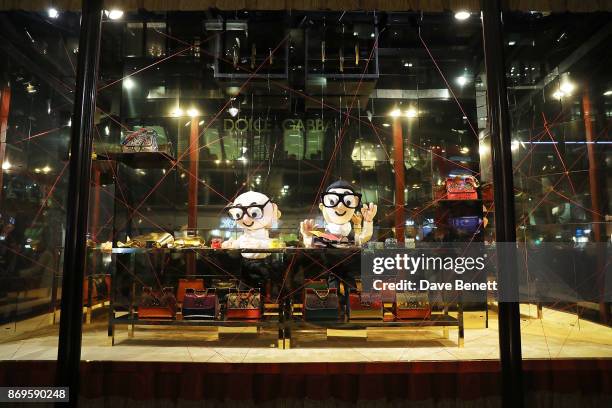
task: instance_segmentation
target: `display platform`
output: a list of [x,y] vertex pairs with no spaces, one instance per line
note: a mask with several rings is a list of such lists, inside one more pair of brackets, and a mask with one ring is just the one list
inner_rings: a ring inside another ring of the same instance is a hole
[[[499,361],[381,363],[345,364],[341,363],[259,364],[200,364],[173,362],[159,363],[112,362],[88,361],[81,364],[81,383],[80,406],[191,406],[204,403],[211,406],[259,406],[263,404],[281,404],[286,406],[297,400],[307,400],[320,404],[327,403],[336,406],[354,406],[358,404],[388,404],[399,401],[417,404],[421,407],[446,406],[501,406],[499,394],[501,378]],[[531,407],[545,407],[606,406],[612,396],[612,360],[524,360],[525,397]],[[0,361],[0,382],[7,386],[53,386],[56,362],[48,361]]]

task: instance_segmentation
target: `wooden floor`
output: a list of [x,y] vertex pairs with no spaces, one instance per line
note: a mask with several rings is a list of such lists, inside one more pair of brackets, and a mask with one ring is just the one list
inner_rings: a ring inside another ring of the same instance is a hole
[[[245,363],[280,362],[339,362],[463,360],[494,360],[499,358],[497,317],[493,311],[489,317],[489,328],[484,328],[484,316],[478,312],[466,312],[465,346],[458,349],[456,329],[451,328],[448,339],[443,337],[441,327],[426,330],[404,329],[374,329],[346,332],[320,330],[294,333],[292,348],[287,350],[276,348],[277,331],[255,333],[251,327],[219,331],[209,328],[137,327],[134,337],[128,338],[127,327],[117,327],[115,346],[111,347],[107,336],[104,310],[99,310],[92,323],[84,326],[82,358],[88,360],[203,362],[240,362]],[[575,314],[544,308],[543,319],[537,319],[535,305],[521,305],[523,356],[527,359],[582,358],[612,358],[612,328],[577,318]],[[50,325],[50,316],[46,315],[25,321],[0,327],[0,360],[55,360],[57,352],[57,325]]]

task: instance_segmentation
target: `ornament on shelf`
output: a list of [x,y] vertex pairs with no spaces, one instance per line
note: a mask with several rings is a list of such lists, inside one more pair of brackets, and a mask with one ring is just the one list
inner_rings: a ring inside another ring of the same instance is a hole
[[[361,204],[362,195],[348,182],[340,180],[329,185],[320,198],[319,207],[325,221],[325,232],[317,231],[318,226],[313,219],[304,220],[300,225],[300,229],[305,247],[321,246],[326,247],[342,247],[352,245],[362,245],[369,241],[373,233],[373,220],[377,211],[377,207],[374,203]],[[355,212],[361,207],[360,213]]]
[[[236,222],[237,226],[242,229],[242,234],[236,239],[232,238],[222,243],[222,248],[241,249],[271,249],[272,241],[269,236],[269,230],[274,227],[281,215],[279,210],[277,204],[272,202],[270,198],[264,194],[253,191],[249,191],[240,195],[227,207],[227,211],[231,219]],[[268,253],[243,253],[242,256],[251,259],[261,259],[271,255]]]

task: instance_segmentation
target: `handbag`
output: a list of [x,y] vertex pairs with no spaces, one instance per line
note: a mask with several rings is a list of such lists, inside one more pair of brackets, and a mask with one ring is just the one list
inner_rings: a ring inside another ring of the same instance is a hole
[[180,278],[178,282],[178,286],[176,298],[178,303],[183,303],[185,295],[187,289],[191,289],[200,290],[204,289],[204,283],[203,279],[199,278]]
[[460,217],[449,217],[449,225],[456,229],[457,231],[469,234],[473,234],[477,232],[481,224],[481,219],[477,216],[464,216]]
[[243,291],[231,292],[227,295],[226,314],[226,319],[256,320],[260,318],[262,314],[261,307],[261,295],[258,289],[252,289],[248,291]]
[[478,198],[477,192],[476,188],[480,185],[474,176],[457,176],[455,177],[450,177],[446,179],[446,183],[447,199],[452,200],[474,200]]
[[321,290],[310,288],[305,288],[304,316],[306,320],[338,320],[339,316],[339,300],[336,288]]
[[369,293],[353,291],[349,295],[349,306],[350,320],[379,320],[383,319],[383,303],[381,294],[377,293]]
[[121,143],[122,152],[130,153],[141,152],[158,152],[158,135],[157,131],[151,128],[143,127],[128,134]]
[[191,288],[187,288],[184,297],[182,311],[183,319],[201,319],[214,320],[218,316],[219,306],[218,298],[214,290],[202,289],[204,290],[198,290]]
[[414,292],[396,292],[396,319],[428,319],[431,315],[431,309],[427,292],[412,291]]
[[143,287],[143,290],[138,308],[138,318],[167,319],[171,319],[175,317],[176,309],[176,299],[172,287],[163,287],[161,294],[154,292],[151,287]]

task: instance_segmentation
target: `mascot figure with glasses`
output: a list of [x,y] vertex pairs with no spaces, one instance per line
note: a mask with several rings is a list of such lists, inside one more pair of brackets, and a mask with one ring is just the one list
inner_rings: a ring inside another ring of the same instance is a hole
[[369,241],[373,233],[373,220],[377,211],[377,207],[374,203],[363,204],[359,214],[355,211],[360,207],[362,194],[356,192],[354,187],[346,181],[340,180],[330,184],[320,198],[319,208],[323,215],[325,222],[325,234],[317,231],[318,226],[312,218],[301,222],[300,229],[305,247],[322,246],[338,247],[352,245],[362,245]]
[[[269,249],[272,241],[269,236],[269,230],[274,227],[281,215],[277,205],[267,196],[259,192],[249,191],[238,196],[227,208],[228,214],[242,230],[242,234],[236,239],[232,238],[222,243],[222,248],[241,249]],[[239,289],[244,290],[257,287],[265,297],[266,301],[270,301],[279,292],[278,283],[282,265],[277,258],[268,253],[242,253],[243,260],[241,270],[242,275]]]
[[[244,232],[236,239],[232,238],[222,243],[222,248],[243,249],[265,249],[270,248],[271,239],[269,237],[269,231],[280,217],[281,214],[276,204],[272,202],[270,198],[260,192],[249,191],[238,196],[227,208],[228,213],[231,218]],[[263,259],[270,255],[269,253],[243,253],[243,257],[251,259]]]

